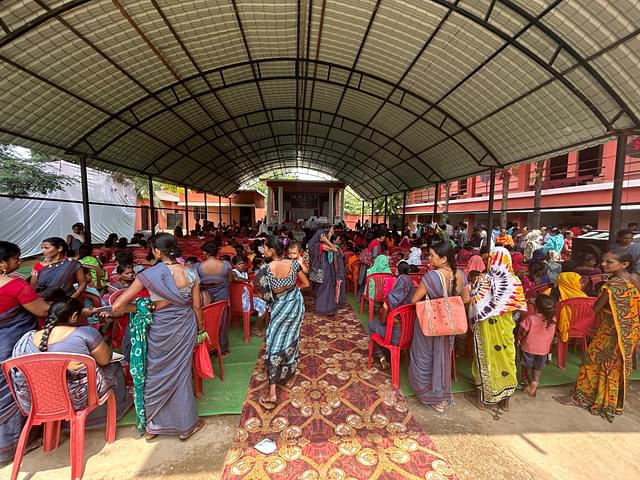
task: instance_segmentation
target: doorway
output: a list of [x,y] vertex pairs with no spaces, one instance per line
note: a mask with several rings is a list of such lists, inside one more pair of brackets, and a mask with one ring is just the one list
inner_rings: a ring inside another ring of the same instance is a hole
[[253,208],[249,207],[240,207],[240,222],[239,222],[241,227],[244,226],[251,227],[252,225],[252,220]]

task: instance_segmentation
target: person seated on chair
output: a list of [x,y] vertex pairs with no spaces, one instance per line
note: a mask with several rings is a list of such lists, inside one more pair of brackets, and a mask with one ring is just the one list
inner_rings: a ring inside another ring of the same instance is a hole
[[116,268],[116,275],[117,279],[112,283],[109,284],[109,290],[113,292],[114,291],[120,290],[128,288],[132,284],[135,279],[136,275],[134,271],[133,265],[129,264],[119,264]]
[[[44,329],[30,331],[24,334],[13,348],[13,357],[46,352],[56,352],[88,355],[96,360],[96,383],[98,396],[102,396],[109,388],[114,388],[118,418],[124,415],[132,405],[132,397],[126,389],[123,369],[120,362],[112,362],[112,348],[106,344],[97,330],[88,326],[78,326],[83,308],[82,304],[78,299],[70,298],[64,301],[53,303],[49,309]],[[68,391],[74,410],[81,410],[87,406],[88,394],[85,367],[76,363],[70,363],[67,375]],[[26,411],[30,409],[31,399],[26,380],[20,372],[14,372],[12,376],[19,402]],[[87,428],[105,424],[107,411],[106,404],[89,413],[86,422]]]
[[[393,321],[394,323],[392,338],[392,344],[396,345],[400,342],[401,327],[397,318],[392,319],[388,319],[388,312],[400,306],[410,304],[414,292],[416,288],[409,274],[409,266],[405,261],[398,265],[398,275],[392,288],[387,295],[383,304],[379,312],[379,319],[374,319],[369,322],[369,334],[377,333],[384,338],[386,334],[387,321]],[[389,352],[374,342],[374,358],[380,362],[382,369],[387,369],[389,366],[388,360]]]
[[264,318],[267,312],[267,302],[263,299],[255,295],[253,297],[253,304],[250,304],[249,288],[253,289],[253,284],[249,278],[246,263],[242,256],[237,255],[232,258],[231,282],[243,282],[247,285],[243,288],[242,297],[242,306],[244,312],[255,310],[258,314],[258,319],[256,324],[251,330],[251,336],[263,337]]

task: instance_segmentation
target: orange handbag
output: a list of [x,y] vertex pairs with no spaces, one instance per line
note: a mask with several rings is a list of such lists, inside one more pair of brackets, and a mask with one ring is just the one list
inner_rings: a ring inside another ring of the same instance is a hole
[[422,333],[426,336],[445,336],[458,335],[466,333],[468,326],[466,311],[462,297],[458,296],[448,296],[448,290],[443,275],[435,269],[441,281],[444,294],[443,298],[432,299],[428,299],[416,303],[416,310],[419,323]]

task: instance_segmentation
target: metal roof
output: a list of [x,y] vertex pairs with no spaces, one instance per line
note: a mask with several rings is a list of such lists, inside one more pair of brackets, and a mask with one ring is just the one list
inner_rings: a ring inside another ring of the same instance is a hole
[[347,183],[367,198],[415,188],[561,152],[603,141],[615,131],[640,128],[640,0],[228,0],[5,0],[0,3],[0,142],[18,144],[54,153],[87,154],[89,165],[148,175],[219,194],[233,193],[242,182],[275,168],[303,167],[323,172]]

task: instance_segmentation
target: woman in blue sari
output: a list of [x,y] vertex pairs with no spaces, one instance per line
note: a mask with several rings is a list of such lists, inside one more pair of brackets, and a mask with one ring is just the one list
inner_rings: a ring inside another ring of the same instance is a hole
[[256,284],[265,299],[272,302],[270,321],[266,331],[266,343],[265,362],[268,374],[269,384],[269,390],[268,395],[260,395],[259,404],[266,410],[274,410],[277,400],[277,385],[285,383],[292,384],[296,370],[299,349],[298,345],[301,325],[305,310],[304,301],[300,290],[296,285],[296,280],[300,281],[302,288],[308,287],[309,283],[297,260],[282,259],[283,250],[276,236],[268,237],[264,247],[265,258],[272,258],[271,262],[262,267],[256,274]]
[[[41,247],[44,260],[35,264],[32,271],[31,280],[31,286],[39,293],[48,288],[60,288],[64,290],[66,294],[73,298],[77,298],[83,294],[87,284],[85,276],[81,268],[81,264],[75,260],[66,257],[68,250],[68,245],[62,238],[56,237],[51,237],[42,241]],[[77,284],[77,288],[74,288],[74,284]]]
[[337,293],[337,272],[334,263],[334,256],[337,250],[330,240],[333,235],[333,226],[328,229],[318,229],[307,245],[309,253],[310,263],[310,275],[311,281],[315,283],[315,313],[327,315],[331,315],[336,314],[339,291]]
[[[131,286],[113,304],[113,316],[120,316],[134,310],[130,304],[144,287],[149,291],[152,304],[152,319],[146,335],[146,357],[140,358],[143,348],[133,348],[131,354],[132,365],[146,362],[146,370],[144,388],[136,391],[136,395],[143,395],[144,399],[136,399],[136,412],[140,416],[138,405],[144,405],[144,421],[142,426],[145,430],[145,439],[150,440],[161,434],[177,435],[184,441],[204,426],[204,421],[199,418],[192,383],[192,357],[198,331],[203,329],[200,283],[196,272],[179,264],[176,259],[182,255],[174,237],[169,234],[160,234],[153,239],[153,255],[159,262],[154,266],[139,273]],[[132,333],[136,327],[135,323],[141,320],[137,313],[131,320]]]
[[[0,241],[0,363],[11,357],[16,342],[27,332],[36,328],[36,317],[42,317],[46,316],[49,306],[33,289],[25,280],[10,275],[20,267],[20,251],[18,246],[10,242]],[[16,405],[8,387],[4,375],[0,375],[0,463],[12,461],[25,419]]]
[[[454,336],[427,336],[423,334],[418,319],[415,319],[414,332],[410,353],[409,380],[411,385],[420,401],[440,413],[444,413],[453,402],[451,390],[451,354],[454,344]],[[442,278],[449,289],[448,295],[461,295],[466,304],[470,300],[466,278],[462,271],[456,269],[455,250],[448,241],[441,241],[433,244],[429,251],[429,257],[433,270],[426,273],[413,296],[412,303],[416,303],[423,300],[427,296],[431,299],[442,298],[444,294]]]
[[[229,299],[229,288],[231,276],[232,265],[227,261],[223,261],[216,258],[219,250],[219,244],[214,241],[207,241],[202,247],[202,251],[206,257],[205,261],[196,263],[193,267],[197,273],[201,281],[200,288],[203,293],[203,306],[217,301]],[[228,321],[220,322],[219,337],[220,345],[223,356],[229,352],[229,346]]]

